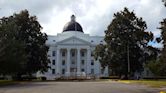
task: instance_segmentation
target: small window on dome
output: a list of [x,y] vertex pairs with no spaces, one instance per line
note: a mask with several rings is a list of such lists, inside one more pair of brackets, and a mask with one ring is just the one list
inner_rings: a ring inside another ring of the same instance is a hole
[[53,42],[56,42],[56,40],[53,40]]
[[91,42],[94,42],[92,39]]

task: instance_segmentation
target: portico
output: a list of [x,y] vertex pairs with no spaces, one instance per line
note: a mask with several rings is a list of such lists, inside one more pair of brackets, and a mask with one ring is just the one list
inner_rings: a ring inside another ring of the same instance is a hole
[[[79,46],[75,47],[76,46],[70,47],[72,46],[68,47],[67,46],[63,47],[58,46],[57,49],[56,53],[57,55],[56,60],[57,58],[56,63],[56,74],[59,74],[65,76],[79,76],[83,74],[84,72],[87,75],[91,73],[90,70],[90,64],[89,64],[91,60],[90,61],[91,52],[90,48],[88,46],[86,47],[77,47]],[[65,70],[65,73],[62,71]]]

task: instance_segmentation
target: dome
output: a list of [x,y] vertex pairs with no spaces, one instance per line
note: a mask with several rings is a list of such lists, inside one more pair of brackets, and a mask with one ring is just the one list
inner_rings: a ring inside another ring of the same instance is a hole
[[63,32],[74,31],[83,32],[83,30],[81,26],[78,22],[75,21],[75,16],[73,14],[71,17],[71,21],[66,24],[63,29]]

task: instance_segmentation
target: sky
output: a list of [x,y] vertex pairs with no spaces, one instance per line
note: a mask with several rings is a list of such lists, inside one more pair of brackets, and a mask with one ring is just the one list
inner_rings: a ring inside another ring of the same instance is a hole
[[[99,35],[100,36],[104,36],[104,32],[107,28],[107,27],[111,22],[113,18],[113,14],[118,12],[124,9],[124,7],[127,7],[130,11],[134,11],[137,17],[142,17],[146,22],[148,27],[147,31],[151,31],[153,32],[155,37],[161,36],[160,35],[160,30],[157,29],[157,27],[161,27],[160,26],[159,22],[164,18],[166,18],[166,9],[161,1],[163,0],[0,0],[0,18],[4,16],[9,16],[13,14],[14,13],[18,13],[22,10],[23,10],[27,9],[31,15],[33,15],[37,16],[39,22],[43,28],[42,31],[43,32],[47,33],[49,35],[56,35],[57,33],[61,33],[65,24],[70,21],[70,17],[73,13],[76,17],[76,21],[80,23],[83,28],[84,32],[93,36]],[[161,47],[161,44],[151,43],[152,45],[157,47]]]

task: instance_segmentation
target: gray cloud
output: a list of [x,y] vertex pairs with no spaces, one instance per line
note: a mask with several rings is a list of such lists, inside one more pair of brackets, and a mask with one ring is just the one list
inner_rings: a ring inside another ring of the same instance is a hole
[[162,19],[166,17],[166,9],[161,1],[161,0],[132,0],[80,0],[7,0],[1,0],[0,3],[0,17],[4,16],[8,16],[14,13],[24,9],[28,9],[31,14],[37,16],[44,29],[46,33],[51,34],[55,34],[61,32],[62,29],[65,23],[70,20],[70,16],[68,16],[72,14],[76,14],[78,22],[83,26],[84,32],[89,33],[92,35],[104,35],[104,30],[106,30],[108,25],[109,25],[113,17],[113,14],[121,10],[123,10],[124,7],[128,7],[130,11],[134,10],[134,11],[138,17],[143,17],[143,18],[147,23],[148,27],[147,31],[151,31],[156,35],[154,36],[158,36],[160,35],[160,31],[156,28],[160,26],[159,23]]

